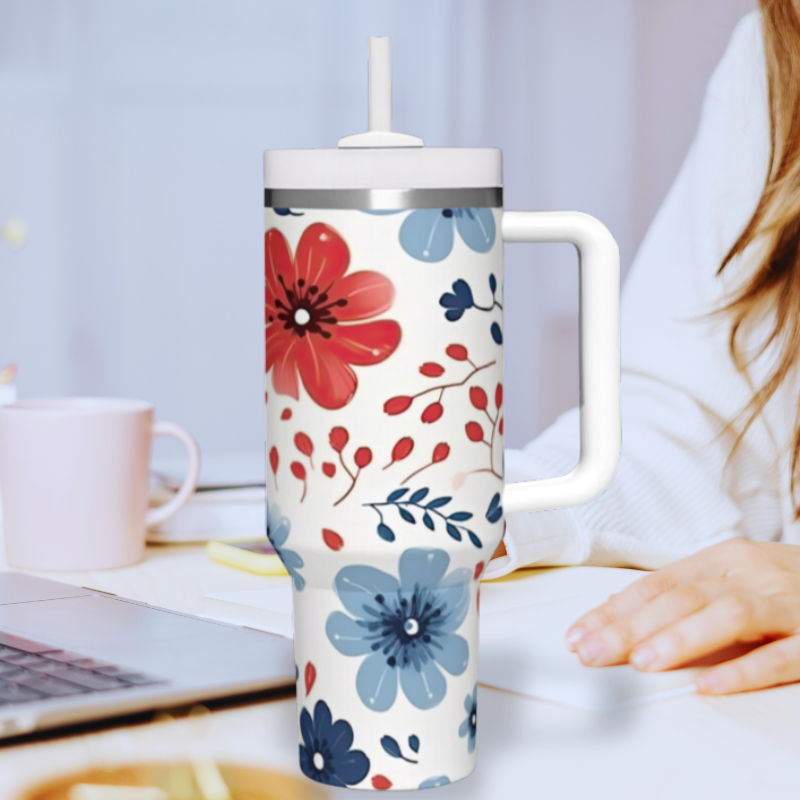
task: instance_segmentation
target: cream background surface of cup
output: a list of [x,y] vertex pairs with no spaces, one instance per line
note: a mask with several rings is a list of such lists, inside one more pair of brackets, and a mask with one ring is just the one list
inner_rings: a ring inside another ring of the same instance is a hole
[[[266,208],[268,297],[267,439],[269,536],[294,579],[294,623],[301,767],[307,776],[325,783],[338,780],[325,759],[308,745],[330,719],[352,731],[354,759],[369,763],[367,771],[352,770],[345,783],[361,788],[410,790],[466,777],[475,766],[475,687],[477,683],[479,576],[503,534],[503,512],[562,507],[586,501],[601,492],[612,478],[619,452],[619,254],[609,232],[593,218],[573,212],[504,212],[500,207],[464,208],[445,201],[443,209],[404,207],[370,211],[334,206],[350,196],[332,191],[324,208]],[[570,241],[580,250],[582,330],[582,451],[579,466],[564,478],[503,485],[503,241]],[[358,380],[351,397],[330,403],[328,375],[339,377],[339,358],[350,364]],[[331,321],[298,309],[334,303],[342,293],[359,306]],[[370,271],[392,284],[391,302],[364,303]],[[427,625],[427,655],[419,657],[395,623],[397,615],[413,639]],[[357,328],[388,321],[400,327],[399,340],[386,331],[372,340]],[[438,629],[425,614],[407,613],[416,600],[451,620]],[[337,239],[347,247],[347,265],[330,271],[335,248],[320,256]],[[451,227],[451,243],[434,253],[439,225]],[[402,233],[425,219],[431,230],[412,241]],[[329,350],[324,342],[349,339],[361,345]],[[455,224],[481,226],[486,242]],[[293,398],[286,376],[296,370],[298,398]],[[308,328],[292,339],[291,327],[313,324],[324,332]],[[445,443],[449,453],[439,461],[432,454]],[[303,356],[303,337],[324,337],[311,343]],[[431,417],[424,409],[437,402],[443,407]],[[318,278],[301,284],[304,273]],[[370,451],[359,463],[358,449]]]
[[[14,567],[50,570],[102,569],[136,564],[143,557],[146,526],[157,512],[162,519],[178,511],[191,495],[198,479],[200,458],[198,445],[187,431],[168,423],[154,423],[154,406],[144,401],[109,398],[57,398],[23,401],[0,409],[0,492],[2,496],[6,550],[9,563]],[[164,434],[179,437],[189,453],[189,470],[181,491],[165,506],[148,511],[149,462],[152,436]]]

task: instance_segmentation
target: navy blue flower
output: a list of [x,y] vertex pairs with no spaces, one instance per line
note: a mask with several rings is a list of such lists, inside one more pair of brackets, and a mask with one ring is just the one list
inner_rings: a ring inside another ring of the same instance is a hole
[[458,321],[463,315],[465,310],[474,307],[474,301],[471,289],[468,283],[462,279],[459,279],[452,284],[453,293],[446,293],[442,295],[439,301],[440,305],[447,309],[445,316],[448,321]]
[[446,785],[450,783],[449,777],[443,775],[430,778],[425,780],[419,785],[418,789],[434,788]]
[[471,754],[475,749],[475,745],[477,721],[477,692],[478,688],[476,683],[473,695],[466,695],[464,706],[467,713],[467,717],[461,724],[459,728],[459,736],[462,737],[468,736],[468,750]]
[[267,534],[268,538],[293,580],[296,590],[301,591],[305,586],[305,578],[297,571],[305,565],[302,558],[296,551],[283,547],[291,530],[291,522],[287,517],[282,515],[279,506],[273,505],[268,508],[267,515]]
[[[452,292],[443,293],[440,297],[439,304],[446,309],[445,317],[448,321],[455,322],[461,319],[467,309],[474,309],[484,312],[492,312],[496,307],[502,311],[503,307],[496,297],[498,285],[495,275],[489,274],[489,286],[491,293],[491,303],[483,306],[476,302],[471,286],[463,279],[457,279],[452,285]],[[499,322],[495,321],[490,324],[490,334],[494,342],[500,346],[503,342],[503,333]]]
[[353,731],[351,725],[345,720],[333,721],[328,705],[320,699],[315,705],[313,720],[307,709],[303,709],[300,716],[300,730],[303,741],[299,746],[299,761],[302,772],[311,779],[325,784],[342,787],[350,786],[360,783],[368,774],[370,767],[369,759],[362,751],[350,749],[353,742]]
[[[492,248],[496,235],[496,227],[492,210],[488,208],[445,208],[443,209],[418,209],[411,212],[402,223],[400,234],[400,243],[405,252],[415,259],[430,263],[441,261],[449,255],[452,250],[454,241],[454,228],[458,232],[465,244],[475,252],[486,253]],[[366,213],[381,215],[401,212],[371,210]]]
[[471,571],[462,567],[444,577],[451,559],[444,550],[411,547],[402,554],[399,561],[399,579],[372,567],[356,565],[341,568],[335,579],[336,593],[350,615],[337,611],[328,616],[326,631],[329,639],[337,650],[347,656],[366,656],[357,672],[356,687],[363,704],[376,711],[386,711],[396,700],[398,680],[406,697],[416,708],[427,709],[437,706],[446,695],[447,683],[441,669],[452,675],[460,675],[465,671],[469,658],[468,642],[455,632],[464,621],[469,606]]

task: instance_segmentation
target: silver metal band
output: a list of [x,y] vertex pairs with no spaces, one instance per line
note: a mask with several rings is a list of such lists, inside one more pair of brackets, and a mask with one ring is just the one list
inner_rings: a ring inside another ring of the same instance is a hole
[[374,189],[265,189],[265,207],[278,208],[321,209],[396,210],[427,208],[478,208],[482,207],[497,208],[502,207],[502,187],[477,187],[469,188]]

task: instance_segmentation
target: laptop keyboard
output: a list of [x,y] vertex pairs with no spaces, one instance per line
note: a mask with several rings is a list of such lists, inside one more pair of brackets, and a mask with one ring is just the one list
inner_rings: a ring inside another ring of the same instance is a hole
[[162,679],[73,652],[67,651],[0,631],[0,706],[31,701],[157,684],[167,682]]

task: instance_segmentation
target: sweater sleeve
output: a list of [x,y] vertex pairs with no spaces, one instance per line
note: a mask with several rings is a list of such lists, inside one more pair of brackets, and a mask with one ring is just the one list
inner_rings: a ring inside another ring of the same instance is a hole
[[[727,425],[748,403],[752,390],[730,360],[726,322],[709,316],[730,289],[730,276],[743,268],[739,263],[718,278],[718,267],[755,208],[763,186],[769,151],[769,121],[760,16],[750,13],[739,24],[706,90],[699,128],[683,166],[647,234],[626,281],[622,299],[622,451],[616,477],[604,494],[592,502],[570,509],[510,515],[504,539],[508,555],[489,562],[485,577],[498,577],[521,566],[583,564],[656,568],[726,538],[744,537],[770,541],[780,536],[780,505],[775,477],[777,457],[774,441],[763,423],[754,425],[738,449]],[[578,410],[574,408],[523,449],[505,453],[508,482],[566,475],[578,461]]]

